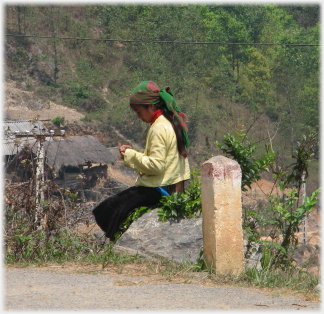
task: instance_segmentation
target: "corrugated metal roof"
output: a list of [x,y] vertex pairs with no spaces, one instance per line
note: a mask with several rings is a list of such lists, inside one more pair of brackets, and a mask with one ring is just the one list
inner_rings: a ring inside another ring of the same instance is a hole
[[22,138],[16,139],[16,137],[14,136],[4,136],[2,145],[3,153],[1,154],[10,156],[15,155],[21,151],[26,145],[32,147],[36,145],[36,139],[34,138]]
[[17,131],[21,133],[24,132],[31,132],[33,131],[33,129],[36,134],[41,134],[47,132],[48,132],[48,130],[41,121],[37,120],[36,121],[26,120],[19,120],[15,121],[4,121],[3,129],[6,135],[6,132],[11,132],[13,133]]
[[[3,144],[2,142],[3,155],[14,155],[18,153],[27,145],[31,147],[35,146],[36,140],[31,134],[44,134],[48,133],[48,129],[45,127],[41,121],[20,120],[18,121],[4,121],[3,124]],[[16,138],[16,134],[27,136],[23,137]]]

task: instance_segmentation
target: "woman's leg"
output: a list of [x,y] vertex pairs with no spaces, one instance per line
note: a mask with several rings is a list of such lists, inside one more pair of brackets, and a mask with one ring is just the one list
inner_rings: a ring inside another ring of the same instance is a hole
[[160,200],[161,196],[159,192],[154,188],[144,187],[138,186],[134,186],[123,191],[115,195],[108,198],[99,204],[93,209],[93,213],[95,217],[97,223],[111,241],[114,241],[115,239],[114,235],[119,231],[123,223],[127,217],[133,210],[142,206],[152,206],[157,205]]

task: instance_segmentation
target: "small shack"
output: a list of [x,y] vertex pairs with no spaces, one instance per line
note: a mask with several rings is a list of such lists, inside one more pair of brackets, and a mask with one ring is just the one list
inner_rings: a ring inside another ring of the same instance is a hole
[[64,131],[60,136],[56,136],[54,130],[50,130],[39,120],[28,120],[10,121],[8,120],[3,122],[3,137],[2,146],[3,164],[5,171],[5,177],[9,183],[13,183],[26,182],[35,176],[39,156],[41,149],[44,162],[42,170],[45,180],[51,180],[56,183],[59,187],[65,188],[69,188],[80,195],[83,195],[102,181],[106,181],[107,177],[108,166],[116,163],[118,159],[116,152],[116,148],[109,148],[100,143],[96,138],[90,135],[82,136],[68,137],[64,136]]
[[95,186],[100,178],[107,178],[107,173],[108,165],[114,165],[117,160],[116,156],[112,153],[110,148],[108,148],[102,144],[94,137],[90,135],[80,136],[64,138],[52,138],[49,140],[44,142],[45,163],[48,169],[45,175],[48,179],[52,179],[60,186],[65,188],[82,189],[89,189]]

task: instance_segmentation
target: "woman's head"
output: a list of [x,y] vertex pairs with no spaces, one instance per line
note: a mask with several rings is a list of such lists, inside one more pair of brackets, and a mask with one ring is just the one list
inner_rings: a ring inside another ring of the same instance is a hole
[[160,102],[159,90],[160,90],[158,86],[154,82],[150,81],[142,81],[139,85],[135,87],[130,97],[130,106],[141,120],[147,123],[151,123],[154,113],[157,109],[155,105]]
[[[144,109],[150,110],[162,109],[163,115],[167,117],[170,120],[175,121],[182,134],[182,136],[185,147],[189,147],[189,140],[187,132],[187,127],[185,121],[187,118],[177,105],[173,94],[171,90],[168,86],[164,88],[160,89],[157,84],[152,81],[143,81],[135,87],[130,97],[130,104],[133,110],[140,107],[144,108],[143,110],[139,108],[136,112],[139,118],[146,122],[141,116],[142,112],[143,114],[147,114]],[[172,122],[173,126],[175,124]],[[146,108],[144,107],[149,106]]]

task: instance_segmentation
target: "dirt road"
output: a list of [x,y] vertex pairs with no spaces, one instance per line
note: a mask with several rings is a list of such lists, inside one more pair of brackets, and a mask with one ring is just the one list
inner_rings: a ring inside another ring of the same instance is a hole
[[115,273],[110,271],[89,270],[85,273],[66,271],[60,266],[49,268],[14,268],[6,267],[4,273],[4,302],[3,309],[9,311],[28,310],[32,311],[47,310],[82,310],[86,311],[99,310],[204,310],[240,310],[271,311],[276,310],[287,311],[320,311],[320,303],[302,300],[296,297],[270,294],[263,290],[258,289],[211,285],[201,284],[199,280],[186,283],[174,280],[170,281],[158,276],[127,275]]

